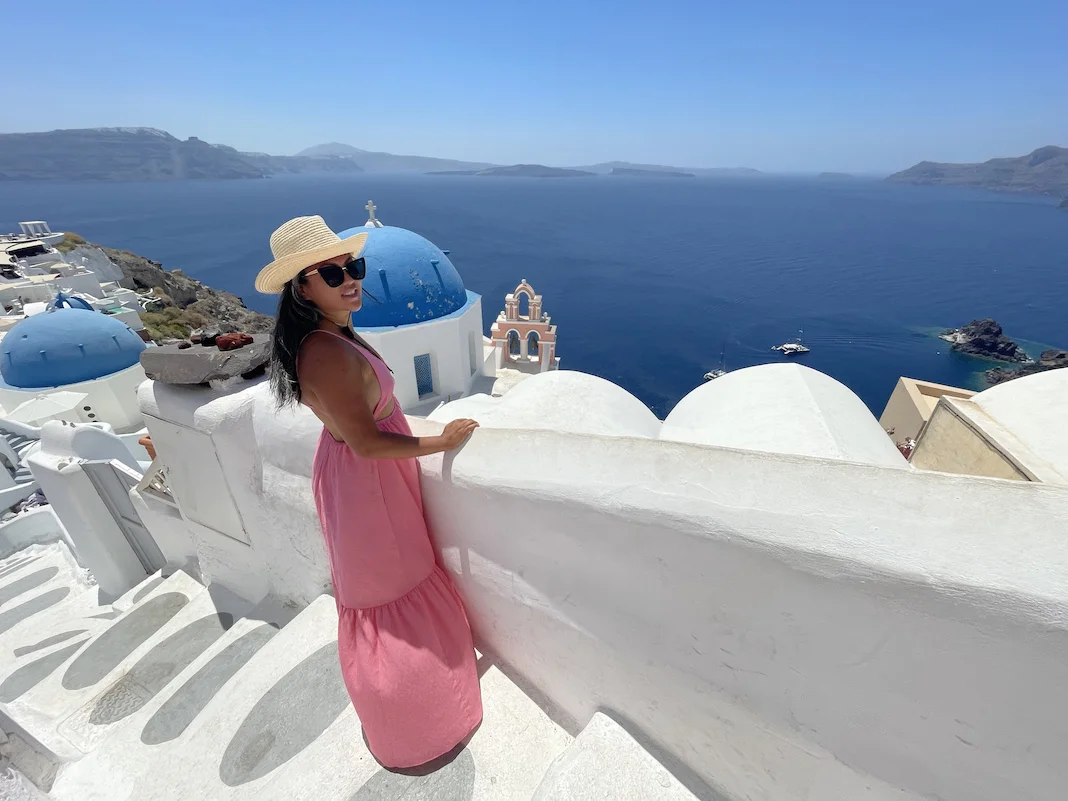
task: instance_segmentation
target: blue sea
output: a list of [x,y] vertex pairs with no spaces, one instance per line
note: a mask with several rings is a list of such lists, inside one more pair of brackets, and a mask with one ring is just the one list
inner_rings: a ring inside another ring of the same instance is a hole
[[259,181],[148,183],[0,183],[0,229],[13,229],[18,220],[41,219],[102,244],[133,251],[241,296],[249,307],[272,313],[275,300],[253,291],[254,275],[270,258],[267,238],[275,227],[292,216],[319,213],[337,231],[366,221],[366,201],[373,198],[384,223],[413,229],[447,250],[469,289],[482,295],[486,331],[519,279],[527,278],[544,298],[544,307],[558,327],[561,367],[601,375],[637,395],[662,417],[723,358],[728,370],[782,359],[769,348],[803,333],[811,351],[802,362],[847,384],[878,416],[900,375],[980,389],[985,362],[953,353],[933,334],[980,317],[993,317],[1029,352],[1068,345],[1068,217],[1052,199],[896,185],[874,180],[832,180],[812,178],[700,179],[619,178],[561,179],[365,175],[282,177]]

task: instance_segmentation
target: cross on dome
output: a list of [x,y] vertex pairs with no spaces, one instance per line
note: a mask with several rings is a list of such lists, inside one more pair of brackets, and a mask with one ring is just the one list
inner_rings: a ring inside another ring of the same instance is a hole
[[375,216],[376,207],[372,200],[369,200],[365,206],[368,212],[369,218],[363,227],[380,228],[385,226]]

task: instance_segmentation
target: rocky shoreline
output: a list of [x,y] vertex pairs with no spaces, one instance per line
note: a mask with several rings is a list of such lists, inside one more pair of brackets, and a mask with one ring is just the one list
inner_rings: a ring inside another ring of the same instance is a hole
[[119,283],[124,287],[142,292],[151,291],[159,298],[158,307],[140,314],[150,339],[156,343],[187,339],[199,330],[207,332],[259,334],[273,331],[274,318],[248,309],[241,298],[231,293],[214,289],[186,275],[180,270],[167,270],[159,263],[128,251],[114,249],[87,242],[77,234],[69,234],[59,248],[76,262],[81,258],[91,262],[99,259],[101,254],[121,270],[122,278]]
[[1051,370],[1068,367],[1068,351],[1053,349],[1042,352],[1039,361],[1027,364],[1015,369],[999,368],[994,368],[984,372],[984,378],[989,385],[996,385],[1013,379]]
[[990,360],[1008,362],[1021,365],[1017,367],[997,367],[984,371],[984,377],[987,384],[992,386],[1014,379],[1053,369],[1068,367],[1068,351],[1053,349],[1042,352],[1037,362],[1028,356],[1013,340],[1005,336],[1000,325],[992,319],[975,320],[959,329],[951,329],[939,334],[940,338],[951,343],[954,351]]

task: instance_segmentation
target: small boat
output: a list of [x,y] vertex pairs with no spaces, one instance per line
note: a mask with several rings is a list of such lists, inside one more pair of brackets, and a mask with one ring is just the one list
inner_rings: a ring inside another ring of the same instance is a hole
[[721,377],[727,374],[724,358],[725,354],[725,343],[721,351],[720,367],[706,372],[703,376],[705,380],[713,380]]
[[799,336],[795,342],[789,342],[773,347],[772,350],[778,351],[787,356],[795,356],[810,352],[810,348],[804,345],[802,341],[803,335],[803,330],[799,330]]

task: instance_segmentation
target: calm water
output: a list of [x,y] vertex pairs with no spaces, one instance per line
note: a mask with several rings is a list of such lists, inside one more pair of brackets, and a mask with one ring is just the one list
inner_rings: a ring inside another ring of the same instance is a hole
[[108,184],[0,184],[0,228],[11,229],[19,219],[47,219],[56,230],[74,230],[92,241],[137,252],[243,297],[248,306],[271,313],[274,301],[253,291],[254,274],[269,259],[268,234],[293,215],[320,213],[337,231],[366,221],[365,202],[373,197],[382,221],[415,230],[449,251],[468,288],[482,295],[486,331],[519,279],[532,281],[559,330],[562,367],[599,374],[630,390],[662,417],[718,363],[723,347],[728,370],[780,359],[768,349],[803,332],[812,351],[803,362],[844,382],[878,415],[900,374],[976,388],[986,363],[951,353],[931,331],[990,315],[1029,350],[1068,345],[1068,215],[1050,199],[898,186],[872,181],[821,181],[817,179],[693,180],[609,178],[562,180],[411,176],[293,177],[256,181]]

